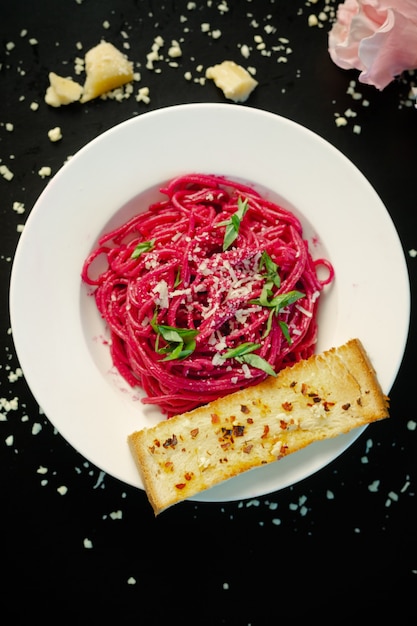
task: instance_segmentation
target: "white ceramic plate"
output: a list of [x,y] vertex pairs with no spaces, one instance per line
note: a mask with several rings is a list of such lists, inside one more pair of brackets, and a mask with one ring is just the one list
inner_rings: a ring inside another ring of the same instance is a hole
[[[359,337],[370,355],[385,393],[389,392],[401,363],[408,331],[410,306],[408,274],[399,238],[384,205],[365,178],[348,159],[320,137],[287,119],[262,111],[231,104],[191,104],[160,109],[122,123],[96,138],[71,159],[49,183],[31,212],[20,240],[13,265],[10,300],[12,328],[17,354],[27,382],[46,415],[71,445],[102,470],[129,484],[144,488],[126,443],[128,434],[163,418],[156,409],[142,406],[140,390],[131,390],[113,370],[105,342],[106,330],[80,278],[82,264],[102,231],[125,220],[135,209],[132,199],[142,193],[141,202],[147,205],[162,182],[180,174],[194,172],[215,173],[252,182],[262,191],[269,190],[273,199],[296,211],[303,221],[306,236],[312,243],[313,256],[325,254],[334,265],[337,279],[321,301],[318,351],[340,344],[353,337]],[[225,501],[258,496],[278,490],[305,478],[335,459],[358,437],[363,428],[346,435],[311,446],[272,465],[251,471],[199,495],[199,501]],[[384,297],[388,285],[395,285],[395,299]]]

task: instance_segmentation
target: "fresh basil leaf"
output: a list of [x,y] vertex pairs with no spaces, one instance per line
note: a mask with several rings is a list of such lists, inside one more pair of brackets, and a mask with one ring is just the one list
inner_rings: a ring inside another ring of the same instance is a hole
[[268,317],[266,328],[262,336],[262,338],[264,338],[268,336],[271,331],[272,326],[272,322],[274,311],[271,310]]
[[266,307],[270,307],[270,300],[269,300],[272,296],[272,285],[269,281],[263,285],[263,286],[260,297],[256,300],[252,302],[259,304]]
[[254,354],[247,354],[236,359],[240,362],[243,362],[272,376],[276,376],[276,373],[268,361],[267,361],[258,355]]
[[276,263],[272,259],[266,251],[263,251],[261,257],[259,266],[261,271],[265,266],[266,272],[267,281],[272,282],[278,289],[281,284],[281,280],[278,271],[278,267]]
[[176,329],[168,326],[157,325],[158,332],[163,338],[166,342],[171,343],[182,343],[183,341],[180,335]]
[[[168,355],[162,360],[164,361],[184,359],[191,354],[195,350],[196,344],[195,338],[198,334],[198,330],[183,328],[178,328],[167,325],[158,325],[156,322],[156,311],[151,321],[151,325],[157,335],[155,345],[155,351],[159,354],[164,354]],[[166,343],[165,347],[159,348],[159,342],[160,336],[164,339]]]
[[134,259],[138,258],[142,253],[152,250],[154,248],[155,240],[156,239],[150,239],[152,240],[142,242],[137,245],[131,255],[131,258]]
[[245,342],[234,348],[228,350],[223,356],[223,358],[237,358],[245,355],[249,353],[254,351],[260,347],[260,344],[256,344],[252,342]]
[[251,301],[251,303],[260,305],[269,308],[274,309],[276,314],[281,310],[287,306],[291,305],[299,299],[306,295],[301,292],[295,290],[272,297],[272,293],[267,283],[263,288],[260,297]]
[[292,290],[292,291],[276,296],[271,300],[269,306],[274,307],[277,313],[284,308],[292,304],[306,295],[296,290]]
[[174,283],[174,287],[176,288],[182,281],[181,276],[181,270],[182,269],[178,268],[176,276]]
[[239,197],[238,200],[238,208],[236,212],[227,220],[218,225],[226,225],[225,234],[223,244],[223,251],[226,251],[232,244],[238,236],[241,222],[245,214],[249,207],[247,199],[243,200]]
[[166,325],[156,325],[157,332],[168,342],[172,342],[179,343],[194,338],[198,334],[198,330],[183,328],[179,328]]
[[259,348],[261,344],[257,344],[252,342],[244,342],[238,346],[227,351],[223,356],[223,358],[233,358],[240,363],[245,363],[263,371],[268,374],[274,376],[276,375],[271,365],[264,359],[258,355],[252,353]]
[[176,347],[169,351],[169,354],[161,361],[179,360],[182,352],[182,344],[177,344]]
[[279,321],[279,325],[285,338],[286,339],[288,344],[291,345],[292,341],[290,336],[288,327],[287,323],[283,321]]

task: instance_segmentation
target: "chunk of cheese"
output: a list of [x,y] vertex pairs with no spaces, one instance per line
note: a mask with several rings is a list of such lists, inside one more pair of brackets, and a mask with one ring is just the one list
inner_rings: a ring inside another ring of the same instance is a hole
[[85,56],[85,63],[86,79],[81,100],[83,104],[107,92],[122,86],[127,83],[133,80],[133,64],[114,46],[110,43],[106,42],[102,42],[89,50]]
[[64,78],[52,72],[49,75],[50,86],[47,88],[45,96],[45,101],[49,106],[57,107],[71,103],[79,100],[81,96],[83,89],[81,85],[69,78]]
[[258,83],[244,68],[232,61],[225,61],[206,69],[206,78],[213,80],[217,87],[222,90],[226,98],[236,102],[242,102],[246,101],[250,94],[258,84]]

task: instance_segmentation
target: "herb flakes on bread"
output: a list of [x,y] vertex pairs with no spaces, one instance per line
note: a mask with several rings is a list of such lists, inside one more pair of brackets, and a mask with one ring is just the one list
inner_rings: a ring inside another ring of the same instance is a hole
[[236,392],[203,406],[134,433],[128,437],[130,448],[143,480],[147,495],[156,515],[165,509],[181,501],[243,472],[280,459],[314,442],[334,437],[358,427],[389,417],[389,403],[380,386],[371,363],[360,341],[353,339],[343,345],[301,361],[257,385]]

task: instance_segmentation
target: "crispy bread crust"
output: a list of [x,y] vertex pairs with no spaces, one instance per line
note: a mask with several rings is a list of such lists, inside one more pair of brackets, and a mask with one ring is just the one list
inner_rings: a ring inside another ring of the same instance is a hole
[[313,442],[333,437],[389,416],[388,398],[383,394],[372,365],[360,341],[353,339],[343,345],[313,356],[281,371],[276,377],[270,377],[260,384],[241,390],[189,412],[161,422],[155,426],[131,434],[128,438],[130,448],[144,482],[145,489],[155,514],[187,498],[250,469],[272,462],[301,449]]

